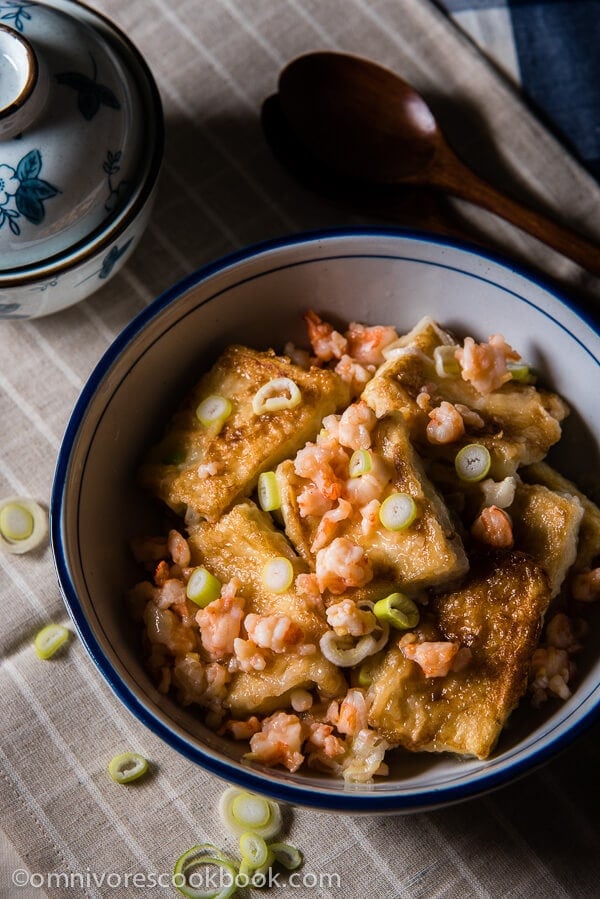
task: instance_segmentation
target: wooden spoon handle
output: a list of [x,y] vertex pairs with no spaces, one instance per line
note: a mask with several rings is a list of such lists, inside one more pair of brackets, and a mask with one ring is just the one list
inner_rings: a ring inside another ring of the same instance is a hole
[[477,175],[454,155],[450,148],[446,146],[443,163],[429,171],[433,183],[438,187],[457,197],[470,201],[496,214],[537,238],[595,275],[600,276],[600,246],[571,229],[511,198],[498,190]]

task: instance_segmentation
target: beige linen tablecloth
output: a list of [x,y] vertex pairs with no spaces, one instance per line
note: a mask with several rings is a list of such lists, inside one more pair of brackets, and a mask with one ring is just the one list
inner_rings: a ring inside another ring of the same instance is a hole
[[[56,456],[71,408],[98,358],[127,322],[166,287],[201,264],[246,243],[302,229],[367,221],[364,215],[319,198],[299,185],[274,161],[262,137],[259,116],[262,100],[275,91],[278,72],[293,55],[319,48],[340,49],[368,56],[396,69],[428,96],[466,155],[503,184],[511,184],[592,235],[600,236],[600,190],[531,115],[497,68],[428,0],[99,0],[90,5],[113,18],[131,37],[151,65],[163,99],[166,119],[166,155],[156,207],[145,238],[124,270],[87,302],[55,316],[32,322],[0,321],[0,496],[26,494],[48,505]],[[35,658],[31,637],[47,621],[67,622],[55,576],[49,548],[21,557],[0,554],[0,687],[2,848],[0,858],[0,897],[174,895],[172,887],[161,887],[183,849],[209,839],[226,846],[228,838],[214,811],[224,784],[164,746],[118,703],[75,637],[60,657],[45,663]],[[439,811],[408,816],[358,817],[294,810],[288,837],[304,851],[309,879],[302,888],[273,888],[272,896],[367,897],[593,897],[599,892],[598,809],[598,727],[545,767],[488,796]],[[576,297],[599,300],[598,282],[555,254],[503,224],[462,204],[458,213],[514,256],[546,271]],[[153,775],[131,790],[113,784],[105,772],[108,759],[122,749],[136,749],[152,761]]]

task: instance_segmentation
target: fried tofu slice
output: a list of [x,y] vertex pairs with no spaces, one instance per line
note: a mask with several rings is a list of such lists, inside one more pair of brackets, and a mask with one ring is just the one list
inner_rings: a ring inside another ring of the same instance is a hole
[[[279,357],[272,351],[261,352],[236,345],[227,348],[210,371],[201,379],[173,418],[163,439],[151,452],[140,472],[141,484],[181,516],[188,511],[194,516],[214,521],[235,502],[251,493],[256,485],[260,472],[273,468],[283,459],[293,454],[318,432],[323,417],[345,406],[350,398],[348,385],[333,371],[314,367],[305,370],[291,363],[287,357]],[[253,410],[253,399],[259,389],[274,379],[290,378],[301,391],[301,402],[294,408],[257,414]],[[226,397],[232,405],[231,413],[222,426],[204,426],[197,417],[196,410],[201,401],[212,395]]]
[[431,606],[439,640],[457,642],[470,648],[472,656],[467,667],[442,677],[426,677],[419,665],[405,657],[397,644],[390,647],[375,672],[369,691],[371,706],[369,722],[391,744],[413,751],[448,752],[485,759],[492,751],[508,717],[526,690],[530,658],[537,644],[543,616],[550,600],[550,587],[544,571],[534,560],[522,553],[508,551],[486,557],[474,563],[464,584],[459,588],[435,597]]
[[[463,575],[468,567],[468,560],[445,505],[425,474],[421,463],[413,448],[402,416],[396,413],[386,416],[377,423],[372,433],[372,449],[388,466],[390,479],[382,495],[382,501],[392,493],[400,492],[412,495],[417,507],[417,516],[411,525],[401,530],[388,530],[378,521],[365,535],[360,512],[356,509],[350,517],[337,523],[335,535],[348,538],[364,550],[372,564],[375,577],[395,582],[398,587],[418,589],[444,584]],[[316,554],[312,548],[320,521],[320,516],[301,517],[298,496],[309,482],[295,473],[294,462],[287,460],[279,465],[276,474],[282,502],[281,510],[287,534],[292,544],[314,571],[316,566]]]
[[[438,347],[454,345],[454,339],[429,318],[425,318],[411,331],[385,352],[395,352],[366,385],[362,396],[379,418],[393,410],[401,412],[420,451],[429,458],[453,458],[461,446],[476,442],[488,447],[492,461],[490,475],[497,479],[514,474],[519,466],[540,461],[561,436],[561,422],[570,411],[563,400],[554,393],[512,380],[487,395],[482,395],[468,382],[462,379],[458,370],[454,375],[441,377],[436,370],[433,351]],[[417,402],[417,398],[424,389],[430,394],[433,407],[444,401],[465,406],[482,418],[483,426],[477,426],[465,421],[466,431],[460,440],[444,446],[433,446],[426,438],[425,430],[429,420],[427,412]]]
[[517,487],[514,500],[509,510],[513,525],[513,532],[516,547],[532,556],[545,570],[549,578],[552,598],[557,595],[569,570],[575,561],[577,556],[580,527],[584,512],[583,505],[576,496],[559,493],[539,484],[528,484],[520,483]]
[[347,686],[344,678],[336,666],[324,658],[319,648],[319,639],[327,629],[326,617],[317,613],[306,598],[296,592],[293,581],[288,589],[280,593],[270,591],[264,584],[262,574],[265,564],[273,558],[284,557],[291,562],[295,576],[307,572],[307,566],[293,551],[283,534],[275,528],[269,515],[258,508],[253,502],[240,502],[213,524],[202,520],[190,527],[188,539],[194,565],[204,564],[224,583],[235,577],[239,579],[241,586],[237,593],[245,598],[245,612],[261,615],[285,615],[302,628],[304,634],[303,643],[314,645],[314,652],[307,655],[298,654],[297,648],[291,647],[282,654],[274,654],[263,671],[236,672],[230,683],[227,703],[235,717],[242,717],[285,707],[291,691],[300,687],[310,689],[316,686],[321,696],[327,698],[344,695]]
[[543,485],[557,493],[577,499],[581,505],[583,510],[579,531],[576,556],[573,563],[574,572],[582,571],[594,566],[600,559],[600,508],[591,500],[573,483],[558,472],[545,462],[541,462],[526,467],[520,473],[522,478],[529,483]]

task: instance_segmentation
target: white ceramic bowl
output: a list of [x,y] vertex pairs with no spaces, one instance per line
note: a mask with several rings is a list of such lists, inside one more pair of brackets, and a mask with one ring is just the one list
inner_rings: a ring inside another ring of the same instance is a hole
[[166,742],[192,760],[228,780],[294,803],[350,811],[412,811],[431,808],[482,793],[532,769],[573,739],[598,713],[600,701],[600,655],[593,637],[581,664],[581,679],[571,699],[534,714],[526,710],[515,715],[492,757],[488,761],[458,760],[448,755],[402,755],[389,777],[369,786],[352,787],[312,774],[257,770],[240,762],[241,748],[204,728],[195,714],[157,693],[142,665],[137,628],[129,623],[122,600],[125,589],[140,577],[127,552],[130,535],[152,533],[159,520],[155,504],[135,487],[135,471],[142,455],[161,431],[176,403],[228,342],[241,342],[258,348],[281,347],[288,338],[306,344],[301,313],[311,306],[326,318],[393,324],[405,332],[426,312],[448,327],[483,339],[499,331],[538,369],[542,377],[570,402],[574,411],[565,426],[558,465],[573,478],[599,471],[600,421],[597,412],[600,353],[600,337],[567,302],[521,273],[473,249],[394,230],[348,230],[291,237],[237,252],[194,273],[161,296],[125,329],[100,362],[83,391],[67,429],[58,462],[52,505],[52,538],[58,575],[70,614],[100,672],[131,711]]
[[163,117],[159,95],[152,75],[138,51],[114,24],[77,0],[46,0],[32,4],[13,3],[0,24],[0,319],[34,318],[67,308],[102,287],[126,261],[141,238],[151,212],[163,150]]

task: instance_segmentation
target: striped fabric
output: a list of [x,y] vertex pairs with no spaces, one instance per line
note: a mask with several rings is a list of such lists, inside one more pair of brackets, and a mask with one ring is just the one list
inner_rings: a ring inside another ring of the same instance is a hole
[[[57,451],[71,409],[98,357],[133,316],[169,285],[201,264],[243,244],[295,230],[378,220],[309,193],[274,161],[259,127],[261,101],[275,90],[279,70],[293,56],[317,48],[332,48],[365,55],[397,70],[432,101],[454,143],[487,175],[522,192],[569,222],[600,238],[600,191],[594,179],[534,115],[511,79],[526,81],[517,14],[540,12],[541,4],[511,4],[513,40],[498,66],[464,32],[476,28],[462,4],[452,3],[454,22],[431,0],[127,0],[88,0],[89,5],[113,18],[130,35],[151,65],[163,98],[167,128],[166,156],[155,213],[141,244],[126,268],[89,300],[54,317],[31,322],[0,321],[0,495],[26,495],[48,504]],[[167,748],[120,706],[75,638],[62,656],[44,664],[33,655],[32,636],[47,621],[66,622],[48,548],[21,558],[0,553],[0,802],[3,840],[0,850],[0,898],[174,896],[163,884],[181,850],[201,841],[229,842],[214,810],[224,785]],[[598,728],[543,769],[487,797],[425,815],[364,818],[296,810],[290,818],[289,839],[302,848],[315,886],[274,891],[269,895],[350,899],[507,897],[583,899],[598,894],[597,799],[592,785],[600,764]],[[497,220],[462,204],[456,210],[514,258],[543,270],[575,296],[598,302],[598,283],[568,261]],[[124,749],[136,749],[152,760],[156,774],[130,791],[114,785],[106,775],[107,760]],[[487,47],[502,49],[507,13],[499,4],[479,3],[489,15],[478,27]],[[585,67],[598,64],[585,40],[579,49]],[[554,43],[551,52],[554,66],[563,51]],[[593,164],[594,152],[582,148],[582,158]],[[580,5],[549,3],[547,9]]]

